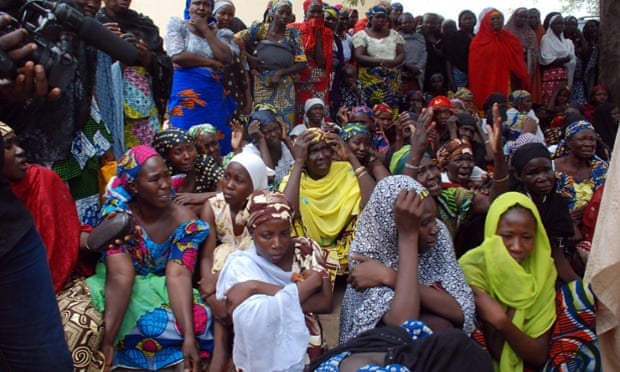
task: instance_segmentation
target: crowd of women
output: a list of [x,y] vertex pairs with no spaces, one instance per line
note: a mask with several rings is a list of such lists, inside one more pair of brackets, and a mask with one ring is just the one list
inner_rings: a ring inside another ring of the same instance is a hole
[[[185,12],[171,18],[163,37],[150,19],[130,9],[131,1],[113,0],[68,2],[138,48],[138,58],[133,66],[125,65],[80,42],[73,46],[84,55],[83,74],[78,74],[56,104],[67,117],[60,132],[51,133],[36,102],[27,102],[33,109],[0,127],[4,148],[3,174],[32,216],[45,245],[67,341],[76,370],[143,369],[275,371],[332,370],[390,371],[425,370],[520,371],[601,370],[603,365],[595,324],[599,295],[584,275],[591,257],[598,263],[615,256],[592,244],[620,120],[620,108],[598,76],[598,21],[588,21],[580,31],[576,18],[553,12],[542,18],[537,9],[518,8],[510,17],[490,7],[477,14],[464,9],[456,22],[431,13],[416,17],[397,3],[379,2],[360,18],[357,10],[319,0],[304,0],[304,15],[294,15],[291,0],[270,0],[262,18],[247,27],[236,16],[233,0],[187,0]],[[334,310],[334,284],[345,276],[347,285],[341,307],[338,347],[328,351],[319,317]]]

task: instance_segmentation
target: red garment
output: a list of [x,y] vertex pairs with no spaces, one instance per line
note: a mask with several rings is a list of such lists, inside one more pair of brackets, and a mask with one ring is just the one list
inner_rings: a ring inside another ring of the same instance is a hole
[[[289,27],[297,28],[301,33],[303,46],[308,62],[307,67],[300,72],[298,78],[295,82],[296,98],[296,123],[302,123],[304,112],[303,108],[306,100],[310,98],[318,98],[322,99],[326,106],[329,107],[329,100],[330,76],[332,71],[333,57],[334,34],[332,30],[325,26],[323,19],[312,18],[304,22],[290,24]],[[314,50],[317,44],[317,30],[320,30],[322,38],[322,51],[324,68],[319,68],[313,57]]]
[[12,189],[33,216],[35,224],[45,246],[55,291],[61,290],[71,274],[77,262],[81,227],[74,200],[68,188],[57,174],[51,170],[37,165],[29,165],[25,176],[22,180],[12,183]]
[[492,31],[490,20],[497,10],[491,10],[482,18],[480,29],[471,42],[469,56],[469,75],[470,89],[473,93],[475,106],[482,107],[489,94],[496,92],[507,94],[511,90],[510,83],[511,73],[523,81],[524,85],[520,89],[529,90],[529,75],[523,57],[523,49],[520,40],[510,32],[503,29],[496,31]]

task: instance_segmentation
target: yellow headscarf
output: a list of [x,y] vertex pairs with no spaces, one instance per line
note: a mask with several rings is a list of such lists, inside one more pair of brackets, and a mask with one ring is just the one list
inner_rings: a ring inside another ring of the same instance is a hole
[[[459,260],[468,284],[483,290],[500,303],[504,309],[509,307],[516,309],[512,321],[515,326],[533,338],[539,337],[552,327],[556,319],[555,296],[555,282],[557,274],[551,255],[550,244],[536,205],[523,193],[509,192],[501,195],[490,206],[485,223],[485,238],[482,245],[467,252]],[[496,233],[498,225],[503,214],[516,204],[532,212],[536,220],[537,228],[535,239],[535,247],[528,258],[520,264],[510,255],[501,238]],[[505,341],[500,360],[495,366],[498,371],[523,371],[523,361]]]
[[[349,223],[352,217],[360,213],[361,193],[357,178],[349,162],[339,161],[333,161],[328,174],[320,179],[313,179],[304,172],[301,177],[299,193],[300,197],[299,204],[300,214],[308,235],[310,237],[324,247],[330,246],[335,242],[342,231]],[[287,175],[279,185],[280,191],[284,190],[288,181]]]

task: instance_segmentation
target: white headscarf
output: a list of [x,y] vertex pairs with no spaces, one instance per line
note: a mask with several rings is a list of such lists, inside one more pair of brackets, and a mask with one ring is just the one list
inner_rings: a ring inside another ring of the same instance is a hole
[[231,1],[227,0],[217,0],[214,5],[212,13],[214,15],[214,17],[218,10],[224,7],[229,6],[233,7],[234,10],[235,6],[234,5]]
[[[314,106],[317,105],[321,105],[325,110],[326,108],[324,101],[319,98],[309,98],[311,99],[307,99],[304,105],[304,124],[308,124],[308,119],[307,114],[310,109]],[[325,123],[322,119],[321,124]]]
[[552,30],[551,25],[557,18],[561,18],[560,14],[554,16],[550,19],[549,26],[545,34],[542,38],[540,44],[539,62],[543,65],[549,65],[558,58],[571,57],[570,61],[565,64],[568,75],[568,86],[571,87],[573,82],[576,63],[576,59],[573,42],[569,39],[565,38],[563,32],[558,37]]
[[243,166],[247,171],[252,181],[254,191],[267,189],[268,183],[268,176],[274,172],[267,167],[261,157],[249,152],[243,151],[240,153],[235,155],[229,162],[235,162]]

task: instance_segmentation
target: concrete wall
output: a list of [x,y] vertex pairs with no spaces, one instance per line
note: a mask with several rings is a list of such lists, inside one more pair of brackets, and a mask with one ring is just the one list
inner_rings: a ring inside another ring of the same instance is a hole
[[[132,0],[131,8],[151,17],[155,23],[159,26],[161,35],[165,34],[166,26],[171,16],[182,16],[185,5],[185,0]],[[267,0],[233,0],[236,6],[236,13],[239,18],[249,25],[252,21],[261,19],[267,4]],[[293,12],[296,14],[298,22],[303,19],[302,0],[293,0]],[[366,0],[366,6],[358,7],[365,11],[371,3],[375,5],[376,1]],[[336,0],[329,3],[335,4],[341,1]]]

